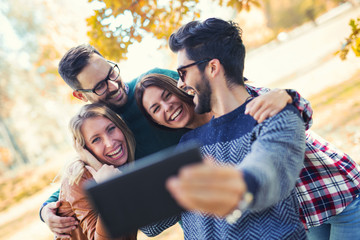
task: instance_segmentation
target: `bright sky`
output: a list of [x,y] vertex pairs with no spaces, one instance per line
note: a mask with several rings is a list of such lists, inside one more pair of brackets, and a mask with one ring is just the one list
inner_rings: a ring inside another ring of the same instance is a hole
[[[156,67],[171,69],[176,69],[177,64],[172,57],[173,55],[170,50],[164,49],[160,50],[156,48],[161,45],[162,42],[150,36],[150,34],[145,37],[141,43],[136,43],[129,47],[128,60],[119,62],[122,70],[122,76],[125,81],[131,81],[132,79],[149,70]],[[1,24],[0,33],[0,43],[4,45],[8,51],[8,53],[15,52],[21,48],[23,44],[14,31],[6,17],[2,14],[2,10],[6,7],[6,2],[0,2],[0,20]],[[223,8],[219,6],[211,0],[200,0],[198,6],[202,11],[202,12],[200,21],[210,17],[215,17],[234,16],[234,11],[230,8]],[[95,9],[103,6],[103,3],[92,3],[91,5],[85,0],[73,2],[72,0],[66,0],[62,3],[65,9],[68,5],[72,6],[68,14],[75,14],[84,16],[84,19],[91,14],[91,8]],[[114,27],[120,24],[125,26],[131,24],[131,15],[126,15],[113,19]],[[160,0],[157,4],[167,4],[167,0]],[[22,57],[24,62],[30,60],[25,56]],[[79,44],[87,41],[85,39],[83,42],[79,42]],[[19,55],[16,56],[18,59]]]
[[[171,57],[172,54],[170,50],[158,50],[157,48],[162,42],[150,36],[146,36],[141,43],[136,43],[129,47],[128,60],[120,62],[120,67],[125,70],[121,71],[123,79],[126,81],[130,81],[141,74],[155,67],[171,69],[175,70],[177,65]],[[202,11],[200,20],[206,19],[210,17],[217,17],[222,18],[225,16],[234,16],[234,11],[230,8],[220,8],[217,4],[210,0],[200,0],[199,7]]]

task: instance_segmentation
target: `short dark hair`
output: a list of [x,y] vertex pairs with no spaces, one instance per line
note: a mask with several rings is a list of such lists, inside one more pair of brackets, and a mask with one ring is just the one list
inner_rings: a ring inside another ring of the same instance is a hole
[[178,97],[182,101],[191,106],[194,106],[193,97],[189,95],[185,92],[177,87],[177,81],[169,76],[161,74],[147,74],[137,83],[135,91],[135,97],[139,108],[146,118],[155,126],[161,129],[168,130],[174,130],[174,129],[166,127],[155,122],[148,112],[146,110],[143,105],[143,96],[146,89],[151,86],[155,86],[168,91]]
[[[183,26],[176,32],[171,35],[169,39],[169,45],[172,51],[175,52],[185,49],[187,57],[192,60],[197,61],[205,59],[218,59],[223,66],[228,85],[233,83],[237,84],[244,85],[243,72],[244,68],[245,48],[242,39],[242,30],[237,24],[231,21],[226,21],[216,18],[209,18],[203,22],[193,21]],[[199,70],[203,72],[206,65],[198,65]]]
[[76,89],[81,88],[81,85],[76,76],[83,70],[83,68],[87,66],[90,58],[93,54],[97,54],[100,56],[102,56],[94,47],[88,44],[84,44],[71,48],[62,58],[59,63],[58,71],[63,79],[71,88]]

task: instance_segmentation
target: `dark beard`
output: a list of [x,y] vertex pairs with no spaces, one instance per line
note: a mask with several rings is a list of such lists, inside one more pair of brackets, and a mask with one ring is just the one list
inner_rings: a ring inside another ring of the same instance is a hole
[[195,109],[194,109],[197,114],[202,114],[207,113],[211,111],[211,96],[212,94],[208,78],[204,75],[206,74],[202,74],[202,76],[201,83],[196,85],[197,91],[199,93],[198,96],[198,103],[195,107]]

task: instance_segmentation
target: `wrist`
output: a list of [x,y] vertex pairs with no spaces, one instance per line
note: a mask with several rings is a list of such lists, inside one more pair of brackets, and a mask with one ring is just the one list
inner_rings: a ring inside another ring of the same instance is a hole
[[292,104],[295,98],[296,97],[294,92],[289,89],[285,89],[286,92],[288,97],[289,97],[287,102],[288,104]]
[[39,212],[40,220],[45,223],[45,222],[42,216],[42,211],[44,207],[48,204],[48,202],[44,202],[41,207]]
[[226,221],[230,224],[233,224],[239,220],[243,214],[244,211],[246,211],[252,202],[253,200],[253,194],[249,192],[246,192],[243,196],[243,197],[239,202],[237,205],[237,207],[229,214],[225,217]]

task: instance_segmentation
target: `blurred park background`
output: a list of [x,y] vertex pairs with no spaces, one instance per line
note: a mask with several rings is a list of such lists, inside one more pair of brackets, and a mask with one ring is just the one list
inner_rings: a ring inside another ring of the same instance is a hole
[[[108,59],[119,62],[122,77],[126,82],[154,67],[177,69],[176,57],[167,47],[167,37],[181,25],[193,19],[203,20],[209,17],[217,17],[237,22],[243,30],[243,37],[247,50],[245,66],[245,75],[252,85],[276,88],[294,88],[311,101],[314,111],[314,122],[312,130],[344,151],[359,163],[360,159],[360,21],[360,0],[212,0],[98,0],[61,0],[0,0],[0,222],[0,239],[12,240],[29,239],[45,240],[53,238],[50,230],[38,219],[39,206],[60,186],[56,178],[64,164],[75,156],[67,126],[70,119],[83,103],[73,97],[70,89],[61,79],[57,72],[57,64],[64,53],[71,47],[84,43],[90,43],[100,50]],[[154,239],[183,239],[180,226],[175,226]],[[147,239],[140,232],[139,239]]]

